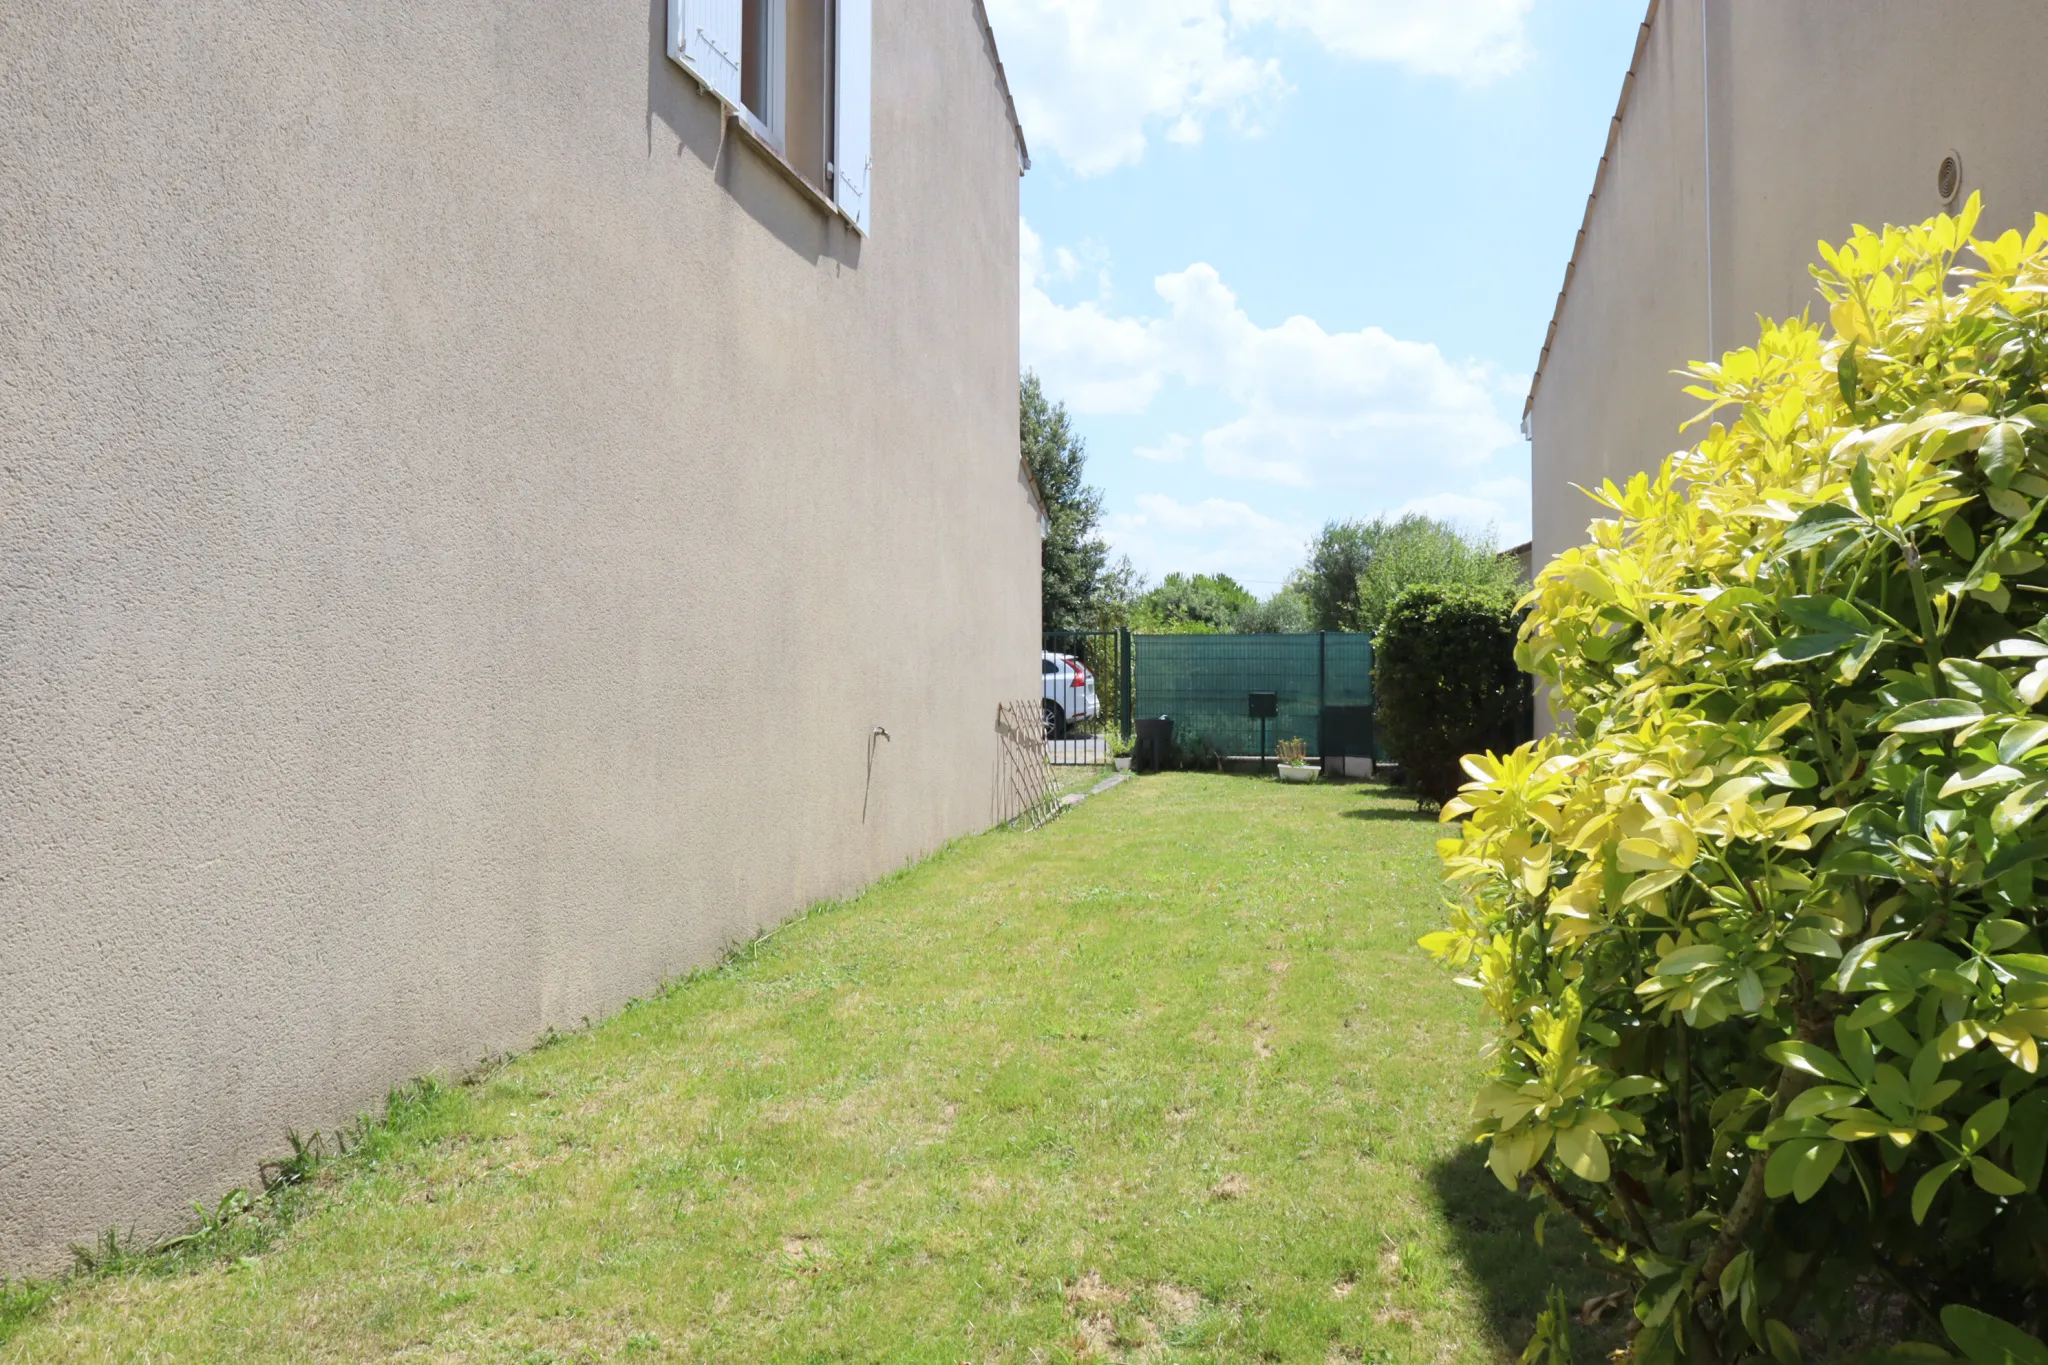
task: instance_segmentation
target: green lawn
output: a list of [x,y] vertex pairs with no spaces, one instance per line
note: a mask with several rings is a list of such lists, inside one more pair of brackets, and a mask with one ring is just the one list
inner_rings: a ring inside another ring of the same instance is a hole
[[0,1360],[559,1362],[604,1361],[1441,1361],[1512,1359],[1553,1277],[1584,1293],[1598,1288],[1553,1220],[1547,1253],[1529,1242],[1534,1206],[1499,1190],[1462,1137],[1479,1039],[1474,1003],[1413,946],[1439,913],[1432,824],[1380,789],[1178,774],[1130,782],[1040,831],[970,839],[844,904],[823,909],[727,964],[462,1087],[429,1089],[401,1104],[346,1157],[325,1162],[282,1229],[262,1214],[181,1258],[142,1258],[81,1278],[17,1322]]

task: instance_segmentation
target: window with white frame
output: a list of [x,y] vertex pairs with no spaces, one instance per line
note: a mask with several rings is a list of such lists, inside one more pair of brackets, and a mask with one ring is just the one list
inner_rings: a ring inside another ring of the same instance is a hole
[[872,0],[669,0],[669,55],[726,105],[730,116],[865,235],[870,220],[872,46]]

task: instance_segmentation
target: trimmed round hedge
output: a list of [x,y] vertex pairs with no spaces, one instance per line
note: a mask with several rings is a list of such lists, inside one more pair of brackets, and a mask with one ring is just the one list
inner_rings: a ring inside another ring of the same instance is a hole
[[1396,596],[1374,641],[1374,722],[1390,756],[1401,765],[1404,780],[1424,802],[1439,805],[1452,798],[1465,778],[1460,766],[1463,756],[1474,751],[1505,751],[1514,747],[1527,681],[1515,662],[1516,630],[1512,607],[1502,598],[1465,589],[1416,585]]

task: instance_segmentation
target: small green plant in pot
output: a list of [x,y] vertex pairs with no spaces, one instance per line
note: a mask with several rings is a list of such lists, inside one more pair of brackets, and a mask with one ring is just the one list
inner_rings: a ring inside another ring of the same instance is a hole
[[2027,234],[1972,241],[1976,200],[1958,217],[1856,235],[1815,271],[1832,326],[1766,322],[1758,345],[1693,368],[1710,423],[1697,447],[1598,497],[1610,514],[1538,576],[1519,658],[1549,684],[1561,732],[1506,755],[1467,758],[1469,781],[1443,814],[1463,823],[1441,846],[1458,896],[1449,928],[1424,942],[1480,991],[1499,1033],[1472,1130],[1504,1184],[1530,1183],[1580,1224],[1636,1288],[1629,1358],[1640,1361],[1798,1360],[1802,1349],[1877,1348],[1913,1336],[1912,1359],[2024,1360],[2048,1362],[2048,1206],[2041,1197],[2048,1138],[2048,947],[2039,881],[2048,864],[2048,344],[2048,217]]
[[1312,782],[1320,775],[1318,768],[1308,763],[1308,746],[1306,740],[1299,738],[1280,740],[1276,746],[1277,767],[1276,774],[1279,781],[1295,783]]

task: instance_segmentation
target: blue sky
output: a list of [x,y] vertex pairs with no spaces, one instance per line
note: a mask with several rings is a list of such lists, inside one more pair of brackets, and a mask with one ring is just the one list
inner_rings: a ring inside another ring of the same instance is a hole
[[1528,538],[1528,451],[1518,432],[1520,411],[1644,9],[1643,0],[988,0],[1035,164],[1024,182],[1023,354],[1089,441],[1091,479],[1106,492],[1106,537],[1154,580],[1170,570],[1229,572],[1263,595],[1277,588],[1323,521],[1416,509],[1497,531],[1503,545]]

